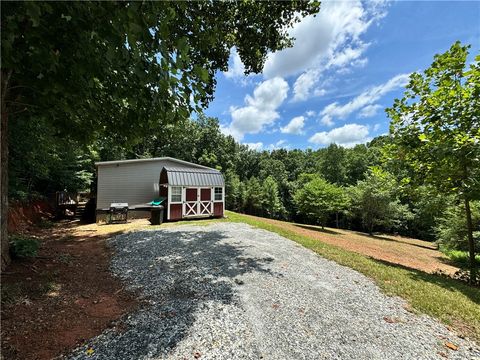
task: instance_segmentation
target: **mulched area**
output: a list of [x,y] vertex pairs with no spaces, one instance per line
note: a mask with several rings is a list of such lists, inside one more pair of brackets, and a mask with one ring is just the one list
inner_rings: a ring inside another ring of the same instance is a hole
[[109,267],[112,250],[107,246],[106,239],[113,234],[99,234],[87,232],[78,232],[78,222],[70,221],[55,222],[49,230],[31,226],[21,230],[25,234],[36,237],[42,243],[37,258],[28,260],[14,260],[2,275],[1,341],[2,355],[4,359],[49,359],[68,352],[88,339],[101,333],[104,329],[118,325],[122,315],[134,309],[137,305],[134,295],[124,290],[120,281],[111,274]]

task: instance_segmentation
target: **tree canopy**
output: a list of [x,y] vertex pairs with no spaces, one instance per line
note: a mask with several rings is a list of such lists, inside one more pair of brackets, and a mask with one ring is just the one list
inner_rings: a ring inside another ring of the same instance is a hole
[[390,149],[391,153],[412,169],[410,180],[431,185],[442,191],[456,195],[463,204],[466,221],[470,256],[471,270],[475,274],[475,243],[473,235],[474,228],[470,206],[471,201],[480,198],[480,56],[476,56],[476,61],[467,66],[468,46],[463,46],[457,41],[449,50],[442,54],[436,55],[431,66],[422,73],[413,73],[402,99],[396,99],[392,107],[386,110],[392,120],[390,132],[394,141]]
[[[157,131],[159,123],[164,126],[187,120],[193,111],[201,111],[214,97],[216,71],[227,70],[230,50],[235,47],[248,73],[261,71],[268,53],[290,46],[293,40],[286,32],[296,21],[319,10],[319,2],[290,1],[273,3],[237,1],[215,2],[164,2],[156,1],[134,2],[26,2],[1,2],[1,49],[2,53],[1,74],[1,211],[2,269],[9,260],[6,227],[8,200],[8,123],[25,120],[46,126],[50,130],[43,140],[55,143],[64,137],[82,148],[100,142],[121,143],[124,149],[141,142],[146,134]],[[201,155],[213,162],[211,154],[207,153]]]

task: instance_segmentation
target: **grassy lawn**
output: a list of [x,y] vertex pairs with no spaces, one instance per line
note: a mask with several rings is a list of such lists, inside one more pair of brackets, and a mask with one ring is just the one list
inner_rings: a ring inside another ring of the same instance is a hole
[[380,288],[387,294],[401,297],[407,301],[412,310],[427,314],[438,319],[451,326],[461,333],[480,342],[480,289],[471,287],[456,280],[384,262],[329,244],[301,235],[258,218],[243,215],[227,211],[228,221],[246,223],[255,227],[271,231],[296,242],[326,258],[356,270],[373,279]]

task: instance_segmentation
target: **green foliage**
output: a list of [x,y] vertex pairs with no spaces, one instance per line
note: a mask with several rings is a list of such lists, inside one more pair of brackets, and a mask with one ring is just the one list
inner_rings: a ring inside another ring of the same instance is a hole
[[225,191],[226,193],[225,198],[226,208],[236,211],[242,211],[244,206],[243,200],[243,196],[242,191],[244,191],[242,184],[238,175],[232,170],[228,170],[225,175]]
[[262,215],[263,191],[263,189],[259,181],[256,177],[251,177],[246,183],[246,198],[245,207],[248,213],[255,215]]
[[285,209],[280,198],[277,183],[272,176],[268,176],[264,181],[262,185],[263,199],[262,198],[263,211],[266,216],[273,218],[283,218],[285,214]]
[[436,237],[435,227],[439,218],[443,215],[445,209],[452,201],[451,197],[439,194],[437,190],[431,187],[423,186],[419,186],[414,188],[410,187],[406,188],[408,192],[405,196],[409,201],[413,216],[409,224],[408,235],[410,235],[425,240],[434,241]]
[[330,144],[327,148],[323,149],[322,157],[319,165],[320,173],[328,182],[339,185],[345,185],[347,180],[346,171],[346,167],[345,156],[346,150],[342,147],[335,144]]
[[[468,268],[469,264],[469,256],[468,251],[456,250],[448,249],[440,246],[440,250],[456,265],[461,268]],[[480,265],[480,254],[476,254],[476,259],[477,265]]]
[[359,181],[356,186],[350,188],[349,192],[351,200],[351,214],[361,219],[364,227],[370,234],[379,226],[387,230],[397,230],[406,226],[406,221],[413,217],[407,206],[400,203],[397,192],[398,186],[392,175],[378,168],[373,168],[368,174],[365,180]]
[[[135,143],[160,121],[165,124],[187,118],[191,111],[205,107],[212,98],[216,82],[214,77],[217,70],[227,70],[231,47],[236,47],[247,73],[261,71],[268,52],[279,50],[291,45],[292,41],[286,30],[306,15],[318,12],[319,2],[288,2],[269,3],[257,2],[143,2],[14,2],[2,4],[2,74],[8,82],[8,114],[26,106],[28,118],[35,114],[44,117],[60,131],[81,140],[106,130]],[[238,14],[242,14],[242,21],[238,21]]]
[[[437,221],[435,228],[437,238],[437,242],[440,246],[441,249],[450,250],[457,250],[466,251],[469,249],[468,244],[468,237],[465,213],[463,208],[453,204],[453,205],[447,207],[443,214]],[[474,231],[473,235],[476,246],[480,246],[480,201],[471,202],[472,218],[474,227],[478,231]]]
[[19,235],[15,235],[10,237],[10,250],[12,257],[18,258],[35,257],[37,256],[38,251],[40,244],[37,240]]
[[392,151],[393,156],[400,156],[403,161],[413,168],[419,179],[440,189],[457,194],[461,193],[473,198],[480,195],[480,149],[478,145],[480,138],[480,123],[478,119],[480,112],[480,65],[478,61],[471,64],[469,69],[465,71],[468,48],[457,42],[444,54],[436,55],[433,63],[423,74],[417,73],[412,74],[403,98],[395,100],[394,105],[386,111],[392,120],[391,133],[394,140]]
[[475,241],[473,235],[474,228],[469,207],[470,201],[480,198],[480,55],[467,67],[468,46],[463,46],[457,41],[449,50],[442,54],[436,55],[431,66],[422,73],[413,73],[402,99],[396,99],[392,107],[386,110],[392,120],[390,130],[393,140],[389,148],[392,158],[410,167],[409,173],[415,183],[424,183],[448,194],[453,194],[463,201],[458,205],[465,208],[466,227],[471,263],[471,272],[475,273]]
[[[286,30],[303,17],[318,12],[319,2],[288,2],[275,3],[247,2],[31,2],[2,2],[1,21],[2,25],[1,42],[2,117],[10,119],[9,141],[11,148],[10,196],[27,198],[35,191],[44,194],[58,190],[85,190],[91,185],[94,161],[155,155],[148,151],[170,152],[183,158],[226,170],[233,163],[214,152],[221,147],[230,148],[237,146],[231,138],[226,140],[219,136],[218,123],[199,117],[201,134],[189,117],[193,111],[200,112],[212,99],[216,83],[215,72],[227,70],[230,51],[235,46],[248,73],[261,71],[268,52],[288,47],[293,41]],[[199,148],[187,148],[183,140],[190,140],[193,135]],[[167,147],[175,142],[168,140],[176,140],[180,150]],[[242,14],[242,21],[238,21],[238,14]]]
[[332,214],[346,210],[348,206],[348,197],[347,197],[344,189],[328,182],[324,179],[317,175],[310,175],[303,178],[304,179],[308,179],[306,183],[295,192],[294,197],[294,201],[297,207],[299,213],[301,213],[312,221],[317,222],[321,225],[325,226],[329,216]]

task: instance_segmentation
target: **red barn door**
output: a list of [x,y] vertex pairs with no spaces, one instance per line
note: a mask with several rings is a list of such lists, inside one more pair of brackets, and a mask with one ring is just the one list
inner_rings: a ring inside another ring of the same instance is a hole
[[198,189],[196,188],[186,188],[185,191],[185,197],[184,214],[185,217],[193,216],[197,216],[199,212]]

